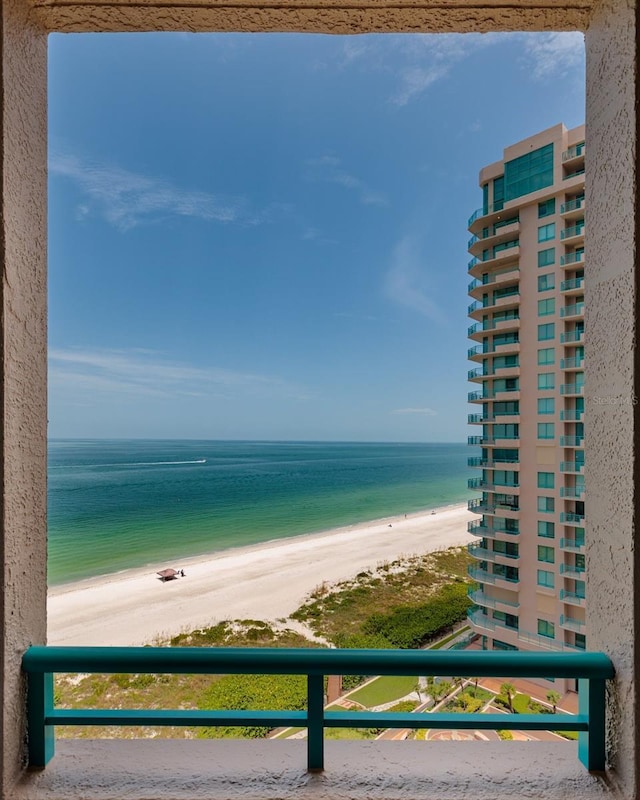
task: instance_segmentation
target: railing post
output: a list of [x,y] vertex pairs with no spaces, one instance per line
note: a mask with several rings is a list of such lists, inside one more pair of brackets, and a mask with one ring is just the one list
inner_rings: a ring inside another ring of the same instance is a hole
[[53,673],[29,672],[27,678],[27,714],[29,766],[43,768],[53,756],[55,747],[54,726],[45,724],[45,719],[53,709]]
[[324,675],[307,675],[307,682],[308,693],[307,700],[307,728],[308,732],[307,741],[308,771],[322,771],[324,767],[324,744],[323,740],[324,706]]
[[579,759],[589,771],[604,771],[606,764],[605,731],[605,679],[579,679],[579,713],[588,717],[589,730],[585,732],[579,732],[578,753]]

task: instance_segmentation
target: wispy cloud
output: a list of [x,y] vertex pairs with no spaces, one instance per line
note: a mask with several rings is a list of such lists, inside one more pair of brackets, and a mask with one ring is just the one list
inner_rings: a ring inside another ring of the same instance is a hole
[[585,48],[584,35],[579,32],[571,32],[565,33],[553,32],[542,34],[519,34],[524,46],[523,60],[525,67],[530,69],[534,78],[539,79],[547,78],[557,73],[565,74],[575,68],[582,68],[585,62]]
[[188,217],[224,224],[233,223],[248,225],[258,225],[272,222],[290,214],[292,208],[284,203],[273,203],[262,209],[251,209],[245,198],[240,196],[233,197],[182,188],[161,177],[145,175],[116,166],[82,159],[77,156],[57,153],[52,156],[49,165],[51,174],[71,180],[82,192],[84,199],[76,208],[76,217],[81,220],[96,213],[120,231],[127,231],[143,223],[156,222],[171,216]]
[[361,179],[344,169],[340,159],[333,155],[324,155],[317,158],[309,159],[306,163],[308,180],[335,184],[356,193],[363,204],[370,205],[387,206],[388,202],[384,193],[372,189]]
[[401,239],[393,250],[390,267],[385,277],[384,289],[388,297],[397,303],[413,310],[427,317],[433,321],[441,322],[445,319],[430,294],[429,279],[424,257],[420,251],[419,244],[413,236],[406,236]]
[[437,412],[432,409],[427,407],[419,408],[411,408],[407,408],[395,409],[389,412],[390,414],[395,415],[413,415],[417,414],[419,415],[436,416]]
[[160,353],[142,349],[114,350],[109,349],[55,348],[49,352],[50,369],[49,373],[52,386],[63,388],[71,393],[81,390],[89,390],[126,395],[163,397],[180,396],[227,396],[240,393],[249,394],[276,394],[306,400],[307,394],[303,389],[276,377],[213,367],[203,367],[168,360]]
[[387,101],[401,108],[421,97],[435,84],[447,78],[456,65],[473,57],[478,51],[491,47],[517,45],[522,56],[513,64],[537,79],[550,77],[557,73],[567,74],[568,70],[581,67],[584,62],[584,36],[576,32],[554,32],[548,33],[431,34],[420,34],[409,37],[393,35],[354,42],[348,39],[344,42],[341,55],[331,67],[338,69],[354,69],[391,76],[393,85]]

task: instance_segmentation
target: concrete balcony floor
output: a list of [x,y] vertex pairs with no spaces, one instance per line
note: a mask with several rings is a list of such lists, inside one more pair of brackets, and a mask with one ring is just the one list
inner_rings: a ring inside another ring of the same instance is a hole
[[578,760],[576,743],[512,742],[327,741],[324,773],[312,774],[306,771],[306,741],[268,741],[64,740],[57,742],[57,754],[45,771],[29,773],[15,789],[11,800],[170,800],[380,800],[514,800],[518,798],[538,798],[546,800],[588,800],[605,796],[619,797],[604,775],[588,773]]

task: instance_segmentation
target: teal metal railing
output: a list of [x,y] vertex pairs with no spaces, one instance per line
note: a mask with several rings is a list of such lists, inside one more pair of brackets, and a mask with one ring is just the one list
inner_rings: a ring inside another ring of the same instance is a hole
[[[29,765],[43,768],[54,755],[56,725],[265,726],[294,726],[307,728],[307,767],[315,771],[324,769],[324,729],[328,727],[368,728],[372,727],[460,729],[574,730],[579,732],[578,758],[590,770],[605,769],[605,682],[615,674],[612,663],[604,653],[560,653],[475,651],[224,648],[114,647],[59,647],[33,646],[24,653],[22,665],[27,677],[27,712]],[[579,678],[579,714],[486,714],[325,711],[324,676],[333,675],[465,675],[477,677]],[[307,707],[306,711],[62,709],[54,705],[53,674],[58,673],[243,674],[307,675]]]

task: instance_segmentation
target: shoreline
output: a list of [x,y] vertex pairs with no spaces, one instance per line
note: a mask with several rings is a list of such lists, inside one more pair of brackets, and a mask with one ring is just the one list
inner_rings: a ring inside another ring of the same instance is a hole
[[[48,644],[67,645],[122,645],[145,644],[159,637],[166,637],[229,619],[245,618],[271,620],[287,618],[316,586],[324,581],[331,583],[353,577],[360,571],[399,557],[426,553],[470,542],[467,531],[468,511],[465,503],[385,518],[315,533],[301,535],[184,558],[173,564],[160,563],[50,587],[48,602]],[[156,572],[169,566],[185,570],[185,577],[165,583],[157,579]]]

